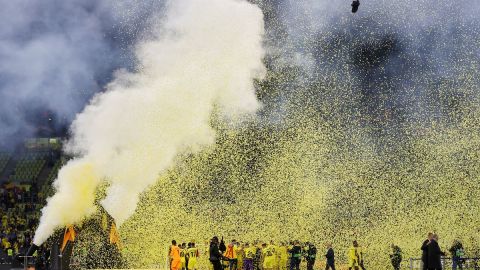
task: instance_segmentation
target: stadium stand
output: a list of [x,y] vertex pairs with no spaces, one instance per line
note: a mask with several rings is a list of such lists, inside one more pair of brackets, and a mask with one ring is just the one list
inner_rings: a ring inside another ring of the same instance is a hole
[[7,153],[1,153],[0,151],[0,174],[2,173],[8,163],[10,159],[10,155]]
[[53,183],[57,176],[60,168],[64,163],[63,159],[58,159],[54,164],[43,185],[40,191],[43,196],[43,198],[47,198],[53,195],[54,191],[53,186],[52,188]]
[[[30,140],[28,145],[26,144],[24,148],[16,151],[12,154],[0,151],[0,207],[0,265],[9,264],[15,261],[14,257],[18,254],[24,254],[31,244],[32,238],[40,217],[40,209],[45,205],[47,197],[53,194],[52,184],[57,175],[63,159],[60,153],[60,148],[56,140],[52,144],[52,140],[48,140],[49,144],[37,144],[32,147],[32,142],[44,142],[40,140]],[[43,256],[40,252],[37,256]]]
[[39,174],[45,164],[45,160],[40,158],[40,159],[29,157],[24,158],[18,161],[13,175],[10,176],[10,180],[15,182],[24,181],[36,181]]

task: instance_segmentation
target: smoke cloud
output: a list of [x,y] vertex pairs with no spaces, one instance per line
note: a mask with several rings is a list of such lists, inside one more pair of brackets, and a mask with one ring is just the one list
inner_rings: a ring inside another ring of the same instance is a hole
[[163,9],[163,4],[154,0],[142,1],[126,0],[120,4],[110,0],[95,1],[89,0],[58,1],[54,0],[38,1],[0,1],[0,22],[3,26],[0,30],[0,146],[13,148],[14,144],[29,136],[35,136],[38,126],[35,119],[48,110],[54,116],[50,128],[58,129],[60,124],[68,125],[94,94],[102,90],[106,83],[111,80],[113,70],[121,67],[130,69],[132,65],[132,45],[141,34],[152,13]]
[[[384,119],[386,114],[392,123],[411,121],[430,122],[433,118],[444,117],[450,112],[457,109],[445,105],[464,96],[479,98],[477,93],[465,93],[466,84],[480,86],[480,81],[476,79],[468,81],[463,79],[477,72],[480,55],[480,19],[477,15],[480,8],[480,4],[469,1],[395,1],[375,0],[362,2],[358,13],[354,14],[350,12],[350,1],[315,1],[307,0],[295,1],[287,0],[272,4],[281,24],[267,25],[267,32],[282,28],[288,37],[286,42],[277,45],[285,58],[289,57],[291,61],[283,61],[301,68],[305,73],[296,78],[304,84],[315,82],[324,83],[335,76],[355,88],[354,94],[360,93],[362,117],[373,119]],[[293,98],[285,102],[294,102],[301,95],[311,93],[299,93],[299,88],[286,89],[292,93]],[[318,100],[329,99],[319,91],[315,91]],[[350,89],[344,86],[343,94],[351,96]],[[439,85],[451,84],[446,93]],[[286,65],[277,60],[275,66]],[[441,95],[447,100],[438,100]]]
[[61,169],[55,185],[57,191],[42,211],[40,223],[35,235],[34,243],[38,245],[45,241],[58,227],[77,222],[95,211],[94,198],[96,188],[103,180],[111,183],[101,204],[114,219],[119,226],[134,213],[140,193],[156,181],[161,173],[170,167],[179,153],[186,151],[195,151],[214,142],[215,133],[210,124],[212,114],[217,107],[223,116],[229,119],[238,119],[247,114],[255,113],[260,105],[255,96],[253,80],[264,75],[262,40],[263,32],[263,15],[259,8],[246,2],[227,0],[177,0],[170,3],[166,19],[162,27],[157,26],[157,31],[154,37],[139,44],[136,50],[140,70],[135,73],[117,71],[115,80],[109,84],[105,93],[97,95],[72,124],[73,136],[68,145],[68,151],[79,156]]

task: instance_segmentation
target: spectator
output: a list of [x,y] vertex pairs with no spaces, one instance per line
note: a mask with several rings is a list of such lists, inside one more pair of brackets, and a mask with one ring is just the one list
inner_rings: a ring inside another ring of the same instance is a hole
[[441,256],[444,256],[445,254],[440,248],[438,242],[438,236],[437,234],[433,234],[432,239],[428,245],[427,252],[428,256],[427,257],[428,270],[440,270],[442,269]]
[[450,254],[451,252],[452,260],[452,270],[456,270],[458,266],[459,269],[463,269],[463,264],[464,250],[463,246],[461,242],[457,240],[454,240],[454,241],[451,248],[449,250]]
[[7,261],[8,263],[12,263],[13,262],[13,258],[14,252],[13,247],[9,244],[11,243],[8,243],[8,247],[6,249],[7,257]]
[[15,242],[17,240],[17,236],[15,230],[13,229],[11,229],[9,234],[8,235],[8,241],[11,243]]
[[393,244],[391,246],[392,250],[392,254],[390,256],[391,262],[394,269],[395,270],[400,270],[400,266],[402,261],[402,250],[397,246]]
[[326,258],[326,268],[324,269],[329,270],[330,268],[333,270],[335,270],[335,258],[334,251],[332,247],[332,243],[328,243],[327,246],[327,252],[325,256]]
[[427,270],[428,268],[428,245],[432,239],[433,235],[432,231],[427,234],[427,239],[423,242],[421,247],[422,253],[422,255],[421,260],[423,265],[422,268],[423,270]]

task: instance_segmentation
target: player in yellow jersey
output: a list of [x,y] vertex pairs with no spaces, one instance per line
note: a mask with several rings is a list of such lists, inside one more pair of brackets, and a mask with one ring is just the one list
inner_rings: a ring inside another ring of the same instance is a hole
[[182,270],[186,270],[186,244],[184,243],[182,243],[180,247],[180,267]]
[[269,246],[272,252],[274,257],[273,262],[273,268],[274,270],[278,270],[279,261],[278,252],[278,248],[275,244],[273,240],[271,240]]
[[258,241],[254,241],[252,245],[250,246],[254,255],[253,256],[253,269],[258,270],[256,269],[260,269],[261,264],[262,260],[261,255],[261,249],[259,246],[259,245]]
[[273,270],[275,265],[275,250],[273,246],[264,244],[263,247],[264,247],[262,252],[264,257],[263,264],[263,269],[266,270]]
[[279,270],[286,270],[287,268],[288,258],[288,254],[287,245],[286,247],[285,243],[281,243],[280,247],[278,248],[279,264]]
[[359,268],[359,262],[358,245],[357,241],[353,241],[353,245],[348,249],[348,264],[349,270],[358,270]]
[[244,248],[244,244],[239,242],[236,243],[237,251],[237,268],[238,270],[242,270],[243,268],[243,260],[245,255]]
[[195,243],[191,243],[189,248],[187,249],[188,259],[189,257],[188,264],[188,270],[198,269],[197,266],[197,258],[199,257],[199,253],[198,248],[195,247]]
[[253,260],[255,256],[256,252],[256,248],[253,246],[249,246],[251,245],[247,242],[245,245],[244,250],[244,259],[243,263],[244,269],[242,270],[254,270]]

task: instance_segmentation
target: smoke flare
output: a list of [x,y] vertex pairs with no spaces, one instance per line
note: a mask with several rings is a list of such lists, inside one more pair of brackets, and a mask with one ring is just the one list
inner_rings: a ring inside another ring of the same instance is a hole
[[79,157],[67,163],[60,171],[58,178],[55,182],[56,194],[48,200],[47,206],[43,209],[40,224],[35,234],[34,243],[39,246],[59,227],[80,221],[95,211],[94,200],[96,187],[104,181],[109,181],[106,197],[101,203],[119,226],[134,213],[141,193],[156,181],[161,173],[172,166],[177,155],[186,151],[195,151],[214,142],[215,133],[210,124],[212,114],[217,107],[227,119],[240,119],[243,115],[254,113],[260,105],[255,96],[253,79],[264,76],[262,40],[263,32],[263,17],[259,8],[244,1],[222,0],[171,0],[165,22],[153,38],[138,45],[137,52],[139,67],[138,73],[117,72],[115,80],[109,84],[105,93],[97,95],[72,124],[72,137],[66,149]]

